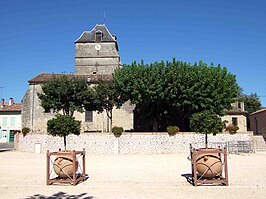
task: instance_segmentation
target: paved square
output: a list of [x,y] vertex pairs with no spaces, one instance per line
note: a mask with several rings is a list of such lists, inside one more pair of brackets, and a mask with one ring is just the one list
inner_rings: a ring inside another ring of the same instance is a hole
[[86,173],[90,176],[87,180],[75,186],[67,185],[62,186],[54,185],[46,186],[46,154],[40,154],[12,151],[0,152],[1,161],[0,166],[1,185],[0,186],[0,199],[23,198],[78,198],[82,199],[99,198],[179,198],[195,198],[199,199],[204,198],[213,198],[217,199],[224,198],[265,198],[266,194],[266,152],[252,154],[238,155],[229,155],[228,162],[229,166],[229,186],[204,186],[194,187],[186,181],[182,174],[187,174],[191,173],[191,167],[190,162],[187,158],[189,154],[182,153],[178,154],[164,154],[148,155],[144,154],[122,155],[106,155],[86,154]]

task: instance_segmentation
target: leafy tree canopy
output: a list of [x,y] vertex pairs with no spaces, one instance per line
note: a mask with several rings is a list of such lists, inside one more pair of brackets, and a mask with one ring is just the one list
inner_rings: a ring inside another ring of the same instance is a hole
[[56,115],[56,117],[49,120],[48,119],[47,126],[47,133],[53,136],[57,136],[64,137],[64,145],[66,151],[66,136],[70,135],[68,134],[73,134],[78,135],[80,134],[81,122],[76,120],[75,119],[75,118],[69,115],[61,115],[60,114]]
[[247,113],[249,114],[261,109],[262,107],[262,105],[259,98],[256,93],[250,93],[252,94],[248,95],[243,94],[241,95],[239,100],[244,102],[245,106],[245,111],[249,112]]
[[116,90],[112,81],[99,81],[97,85],[93,88],[95,93],[95,103],[97,111],[100,112],[106,111],[107,116],[110,120],[110,127],[108,124],[107,128],[107,131],[111,131],[112,127],[113,109],[116,103],[117,100],[118,102],[118,96]]
[[195,131],[197,133],[205,133],[205,143],[206,149],[208,146],[207,134],[213,133],[214,135],[221,132],[225,127],[225,121],[222,121],[220,117],[216,114],[215,113],[208,110],[204,110],[204,111],[197,113],[195,113],[191,116],[190,123],[191,130]]
[[120,97],[118,102],[121,104],[128,100],[145,110],[146,114],[153,122],[153,130],[156,130],[163,126],[175,125],[179,126],[182,130],[189,130],[189,120],[192,114],[208,110],[220,116],[224,114],[224,109],[231,109],[231,104],[237,96],[239,88],[236,80],[236,76],[230,73],[225,67],[217,66],[209,66],[202,62],[196,63],[192,65],[189,63],[176,61],[174,58],[172,62],[156,62],[148,65],[142,62],[138,65],[135,61],[130,65],[126,65],[121,69],[116,70],[113,76],[113,80]]
[[42,92],[37,94],[40,99],[42,107],[44,108],[45,112],[50,112],[52,111],[57,112],[62,110],[64,115],[69,115],[73,116],[74,111],[84,112],[83,105],[84,101],[86,97],[85,92],[88,88],[86,80],[83,78],[72,75],[59,75],[61,76],[54,75],[52,78],[43,83],[42,88]]

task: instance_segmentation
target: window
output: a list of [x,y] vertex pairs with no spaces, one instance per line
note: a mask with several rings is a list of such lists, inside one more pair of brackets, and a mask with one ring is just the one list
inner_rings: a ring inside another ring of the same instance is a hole
[[15,117],[11,117],[10,120],[10,126],[14,127],[15,125]]
[[233,117],[232,119],[232,123],[235,127],[236,126],[238,125],[238,121],[236,117]]
[[2,126],[5,127],[7,126],[7,119],[8,118],[4,117],[2,119]]
[[96,39],[95,37],[96,42],[101,42],[102,40],[102,32],[98,30],[95,35]]
[[85,111],[85,122],[93,122],[93,112],[91,111]]

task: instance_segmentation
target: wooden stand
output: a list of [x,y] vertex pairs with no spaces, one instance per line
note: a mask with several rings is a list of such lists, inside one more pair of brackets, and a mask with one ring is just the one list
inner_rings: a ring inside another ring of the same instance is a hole
[[221,174],[210,179],[208,178],[204,178],[204,176],[200,176],[197,172],[196,168],[196,164],[197,156],[198,156],[204,153],[199,150],[199,149],[192,148],[192,146],[190,146],[191,161],[192,175],[192,182],[194,186],[206,184],[217,185],[223,185],[227,186],[229,185],[228,176],[227,154],[226,146],[224,149],[217,148],[219,149],[217,149],[212,151],[212,153],[221,155],[222,164],[223,166],[224,176],[222,175],[223,171]]
[[[70,151],[69,153],[73,158],[73,163],[74,161],[73,168],[73,175],[68,177],[69,178],[61,178],[56,175],[53,170],[54,160],[57,156],[61,155],[65,155],[65,152],[57,151],[59,152],[49,152],[49,150],[48,149],[46,158],[47,157],[46,179],[46,184],[49,185],[57,183],[62,184],[68,184],[75,185],[79,183],[80,181],[84,181],[86,180],[85,167],[85,150],[81,151]],[[74,164],[77,160],[78,164]],[[79,157],[76,156],[80,155],[79,156]],[[82,163],[82,167],[81,165]]]

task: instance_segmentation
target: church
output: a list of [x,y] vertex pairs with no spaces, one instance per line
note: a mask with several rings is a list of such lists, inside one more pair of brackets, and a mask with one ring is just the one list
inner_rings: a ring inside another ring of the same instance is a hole
[[[75,75],[84,76],[91,85],[95,84],[100,80],[111,80],[113,71],[122,66],[118,52],[119,50],[116,36],[109,31],[105,24],[98,24],[90,31],[84,31],[81,35],[75,42]],[[37,93],[41,92],[41,87],[42,83],[50,78],[54,75],[63,75],[61,74],[42,73],[28,81],[29,83],[29,87],[22,100],[21,112],[22,122],[22,127],[27,127],[31,129],[33,133],[40,134],[46,134],[46,127],[47,121],[55,116],[55,113],[45,113],[43,108],[41,107],[39,98],[38,98]],[[106,132],[110,131],[110,121],[105,112],[101,113],[87,111],[83,113],[75,113],[74,117],[82,122],[81,133],[86,132]],[[112,126],[119,126],[124,128],[124,130],[133,130],[133,114],[134,106],[130,105],[130,103],[126,103],[119,109],[113,108],[113,113]]]
[[[100,80],[112,80],[112,73],[118,68],[122,67],[119,54],[119,50],[116,36],[109,31],[105,24],[98,24],[90,31],[84,31],[75,42],[75,71],[74,75],[86,77],[88,83],[95,85]],[[83,113],[75,113],[74,117],[82,122],[81,133],[85,132],[110,132],[112,126],[118,126],[127,131],[150,131],[149,122],[138,116],[138,111],[134,110],[135,106],[127,102],[119,109],[113,108],[113,113],[112,124],[105,112],[99,113],[96,111],[86,111]],[[43,108],[41,106],[37,93],[41,92],[41,86],[43,83],[54,75],[58,76],[63,74],[42,73],[28,81],[29,87],[22,100],[21,109],[21,126],[30,128],[33,134],[46,134],[46,125],[48,120],[54,117],[56,113],[45,113]],[[222,117],[222,120],[227,120],[231,124],[238,126],[240,132],[247,132],[246,119],[246,113],[244,109],[244,105],[233,105],[233,109],[228,111],[226,115]]]

